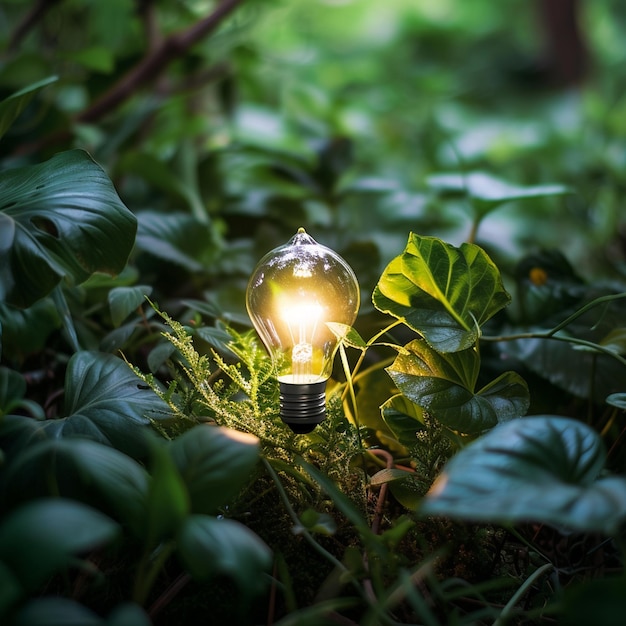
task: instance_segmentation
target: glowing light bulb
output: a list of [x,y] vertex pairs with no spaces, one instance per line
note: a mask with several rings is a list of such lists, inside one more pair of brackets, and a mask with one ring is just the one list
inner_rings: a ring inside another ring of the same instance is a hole
[[308,433],[325,418],[325,394],[326,382],[330,376],[338,337],[326,326],[330,321],[351,326],[356,317],[360,299],[358,282],[352,269],[338,254],[317,242],[301,228],[288,243],[272,250],[261,259],[249,281],[246,298],[248,312],[253,324],[276,366],[280,391],[280,412],[282,420],[298,433]]

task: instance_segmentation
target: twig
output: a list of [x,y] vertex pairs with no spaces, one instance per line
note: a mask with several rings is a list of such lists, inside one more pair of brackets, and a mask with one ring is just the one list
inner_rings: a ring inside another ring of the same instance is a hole
[[185,54],[187,50],[215,30],[244,0],[223,0],[211,14],[185,30],[172,34],[159,43],[156,47],[94,103],[77,117],[77,122],[93,122],[131,97],[139,87],[143,86],[157,78],[167,65]]
[[25,16],[17,26],[13,33],[7,46],[7,53],[11,54],[17,51],[22,41],[28,34],[43,18],[48,11],[61,0],[39,0]]
[[190,582],[191,578],[188,573],[184,572],[178,576],[174,582],[156,599],[149,609],[148,613],[151,620],[153,620],[160,611],[171,602],[172,599]]

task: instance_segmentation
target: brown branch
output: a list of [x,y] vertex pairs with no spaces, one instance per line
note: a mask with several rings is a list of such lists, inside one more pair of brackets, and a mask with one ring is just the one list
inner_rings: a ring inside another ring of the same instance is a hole
[[25,16],[17,26],[13,33],[7,46],[7,52],[10,53],[16,52],[22,41],[28,34],[43,18],[50,9],[61,0],[39,0]]
[[244,0],[223,0],[216,8],[214,12],[187,29],[171,35],[166,38],[94,103],[87,109],[77,116],[77,122],[94,122],[111,110],[117,107],[133,95],[138,88],[152,82],[173,61],[179,58],[191,47],[215,30]]

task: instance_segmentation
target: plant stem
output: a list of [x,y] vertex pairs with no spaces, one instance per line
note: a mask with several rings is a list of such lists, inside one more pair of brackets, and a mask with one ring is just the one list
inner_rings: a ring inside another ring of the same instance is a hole
[[135,578],[132,600],[141,606],[145,604],[151,589],[157,577],[165,563],[172,553],[176,543],[172,541],[162,545],[160,550],[154,559],[155,560],[151,560],[152,551],[146,548],[139,564]]
[[504,625],[514,610],[515,606],[536,580],[546,572],[554,568],[550,562],[542,566],[530,575],[519,588],[502,610],[499,616],[494,622],[493,626],[504,626]]

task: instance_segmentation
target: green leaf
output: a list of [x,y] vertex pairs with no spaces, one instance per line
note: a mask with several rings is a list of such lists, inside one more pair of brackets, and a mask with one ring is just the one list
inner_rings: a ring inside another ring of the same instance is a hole
[[10,513],[0,525],[0,558],[14,573],[28,591],[35,591],[54,573],[69,565],[74,556],[108,542],[114,538],[119,528],[117,524],[101,513],[78,502],[57,498],[53,499],[42,499],[31,502]]
[[227,575],[234,580],[242,594],[249,596],[255,595],[266,587],[265,575],[271,564],[271,551],[259,537],[244,525],[236,521],[228,519],[219,519],[202,515],[192,515],[185,522],[178,537],[178,553],[185,567],[194,578],[201,581],[209,580],[217,574]]
[[0,366],[0,417],[9,413],[15,408],[19,406],[26,393],[26,382],[20,373],[4,366]]
[[152,287],[144,285],[139,285],[131,287],[117,287],[110,290],[108,296],[108,302],[111,313],[112,320],[114,327],[119,327],[126,318],[146,302],[146,296],[150,296],[152,292]]
[[52,437],[86,437],[114,447],[134,457],[143,457],[147,451],[146,437],[150,430],[150,419],[159,419],[170,414],[167,405],[135,375],[124,361],[113,355],[97,352],[83,351],[74,354],[68,363],[65,386],[65,417],[44,422],[42,426]]
[[168,263],[172,263],[190,272],[199,273],[206,273],[208,264],[214,263],[217,247],[213,231],[210,225],[201,223],[193,217],[184,213],[163,214],[154,212],[145,211],[138,214],[139,222],[136,245],[138,250],[144,252]]
[[607,404],[614,406],[621,409],[626,410],[626,392],[624,393],[618,393],[610,394],[606,399]]
[[511,184],[484,172],[476,171],[477,172],[437,174],[430,176],[427,181],[430,187],[441,192],[457,194],[461,193],[471,198],[478,217],[482,217],[504,203],[515,200],[560,195],[571,193],[571,189],[563,185],[557,184],[551,184],[528,186],[520,186]]
[[424,501],[420,512],[426,515],[441,515],[465,520],[498,523],[515,523],[531,521],[559,526],[576,531],[615,534],[626,519],[626,478],[613,476],[598,478],[606,457],[601,439],[593,429],[573,419],[554,416],[537,416],[517,420],[501,425],[461,450],[446,466]]
[[11,624],[15,626],[151,626],[151,621],[144,610],[136,604],[128,603],[120,604],[112,610],[106,620],[87,607],[71,599],[62,597],[43,597],[32,600],[19,610]]
[[34,95],[41,89],[57,80],[57,76],[51,76],[28,86],[11,95],[0,102],[0,138],[4,135],[15,119],[19,116],[29,103]]
[[80,284],[96,271],[115,274],[123,269],[134,243],[137,220],[121,201],[105,172],[83,151],[73,150],[58,154],[42,164],[0,172],[0,267],[5,268],[0,277],[0,299],[21,307],[26,307],[48,294],[65,276]]
[[12,571],[0,560],[0,615],[6,615],[13,606],[17,603],[24,594],[24,590]]
[[417,442],[416,433],[424,428],[423,412],[423,408],[411,401],[405,396],[401,394],[396,394],[384,402],[380,407],[383,420],[397,439],[399,443],[409,448]]
[[515,372],[506,372],[476,392],[475,388],[480,367],[480,357],[478,351],[473,348],[458,352],[443,354],[434,350],[423,341],[415,340],[406,346],[410,354],[399,354],[387,371],[395,384],[408,399],[424,409],[444,425],[456,431],[469,434],[477,434],[493,427],[498,423],[524,415],[529,405],[529,395],[526,382]]
[[204,424],[196,426],[179,437],[170,444],[170,452],[190,495],[192,513],[216,513],[220,507],[229,502],[247,482],[259,459],[259,440],[252,435],[226,428]]
[[314,533],[330,536],[336,532],[337,528],[335,520],[328,513],[320,513],[308,507],[300,516],[300,523],[295,525],[292,530],[294,534],[301,534],[304,530]]
[[367,344],[355,329],[347,325],[334,322],[327,322],[326,325],[336,337],[347,345],[362,350],[367,348]]
[[483,324],[509,303],[510,297],[503,287],[499,271],[493,262],[481,248],[473,244],[462,244],[459,249],[434,237],[421,237],[412,233],[404,252],[393,260],[384,271],[373,294],[373,302],[376,308],[401,320],[426,339],[428,343],[440,352],[453,352],[469,348],[477,341]]
[[148,488],[148,476],[142,465],[115,449],[89,440],[77,439],[58,440],[54,439],[31,444],[7,466],[3,479],[5,504],[12,506],[26,499],[56,495],[83,502],[126,524],[137,534],[141,535]]
[[12,626],[104,626],[105,621],[92,610],[72,599],[61,597],[44,597],[32,600],[19,610],[12,622]]
[[[60,314],[51,298],[42,298],[26,309],[17,308],[0,302],[0,327],[2,343],[1,352],[5,358],[19,362],[24,360],[29,355],[43,349],[51,333],[62,325]],[[4,280],[0,277],[0,283]]]
[[147,500],[145,526],[145,541],[147,546],[151,547],[156,545],[159,541],[170,538],[175,535],[188,514],[190,509],[189,495],[183,480],[165,445],[155,444],[152,451],[151,477]]

